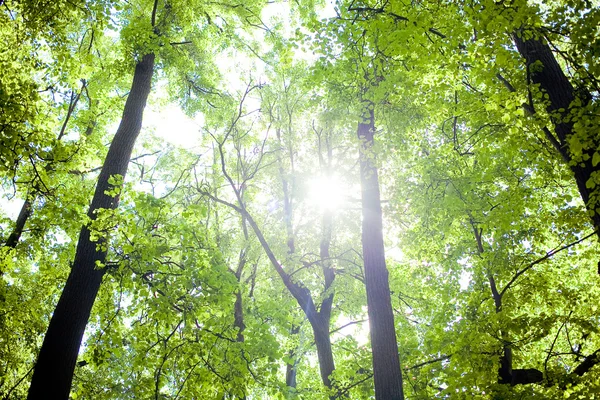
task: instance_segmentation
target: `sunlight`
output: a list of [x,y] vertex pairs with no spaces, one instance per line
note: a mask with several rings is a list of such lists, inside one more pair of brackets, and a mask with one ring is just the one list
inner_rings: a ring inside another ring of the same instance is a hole
[[344,200],[344,192],[343,187],[340,181],[334,177],[321,176],[310,181],[309,184],[309,201],[314,205],[318,206],[321,210],[328,211],[332,211],[341,206]]

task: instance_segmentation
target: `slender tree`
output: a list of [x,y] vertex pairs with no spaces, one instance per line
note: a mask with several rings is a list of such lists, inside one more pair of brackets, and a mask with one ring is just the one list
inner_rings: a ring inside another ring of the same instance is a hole
[[378,400],[397,400],[404,399],[402,376],[400,365],[394,320],[394,316],[391,304],[390,289],[386,264],[383,234],[382,212],[378,173],[373,146],[374,146],[375,122],[372,104],[368,104],[365,111],[365,115],[358,125],[357,133],[360,144],[360,169],[362,201],[362,242],[366,290],[373,361],[373,373],[375,385],[375,395]]
[[[244,102],[251,90],[257,87],[248,86],[239,105],[236,113],[223,138],[217,138],[213,134],[213,139],[217,142],[218,162],[222,174],[234,193],[235,197],[235,203],[229,202],[215,196],[208,191],[200,189],[200,192],[215,201],[225,205],[239,213],[244,221],[248,224],[256,236],[273,267],[290,293],[303,311],[311,326],[318,356],[321,381],[327,389],[336,389],[330,377],[335,368],[330,333],[331,317],[334,293],[332,287],[335,277],[329,252],[332,230],[332,215],[328,211],[323,218],[323,232],[319,247],[319,263],[322,268],[324,279],[323,293],[327,293],[319,302],[315,300],[309,289],[301,282],[293,278],[291,273],[286,271],[265,236],[262,230],[249,210],[242,197],[243,190],[261,167],[265,153],[266,137],[260,146],[259,159],[251,168],[251,172],[241,175],[240,183],[234,180],[232,173],[228,171],[225,150],[227,141],[232,140],[239,128],[236,126],[244,115]],[[286,225],[286,244],[288,248],[288,254],[295,249],[295,244],[290,236],[291,220],[287,220]],[[294,383],[294,372],[287,372],[287,382]],[[237,165],[244,165],[244,160],[239,159],[238,155]],[[290,213],[292,209],[286,209],[286,213]],[[331,158],[331,148],[328,154]],[[285,207],[292,207],[290,203]],[[291,218],[288,214],[284,218]]]

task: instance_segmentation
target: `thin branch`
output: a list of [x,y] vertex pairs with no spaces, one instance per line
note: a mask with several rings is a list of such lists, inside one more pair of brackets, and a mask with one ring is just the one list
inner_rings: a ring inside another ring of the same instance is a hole
[[552,354],[553,349],[555,345],[561,331],[568,321],[571,316],[573,312],[574,311],[571,311],[565,320],[561,325],[558,330],[549,350],[546,358],[544,362],[544,370],[547,375],[547,364]]
[[404,369],[409,370],[420,368],[426,365],[434,364],[435,363],[444,361],[449,359],[452,357],[452,353],[448,355],[444,355],[440,357],[433,359],[408,367]]
[[596,234],[598,231],[596,230],[591,233],[580,239],[574,242],[559,248],[550,251],[544,256],[534,261],[524,268],[516,273],[514,276],[507,284],[500,294],[502,296],[520,276],[526,272],[534,266],[550,258],[556,254],[580,243]]
[[10,395],[23,381],[33,370],[35,366],[35,364],[31,366],[31,367],[27,372],[27,373],[22,376],[16,383],[13,387],[10,388],[3,399],[6,400],[10,399],[11,398]]
[[152,14],[151,19],[151,24],[154,29],[156,25],[156,16],[158,4],[158,0],[155,0],[153,6]]
[[367,322],[369,320],[361,319],[363,320],[351,321],[339,327],[332,330],[330,330],[330,335],[339,331],[340,331],[349,326],[361,323]]

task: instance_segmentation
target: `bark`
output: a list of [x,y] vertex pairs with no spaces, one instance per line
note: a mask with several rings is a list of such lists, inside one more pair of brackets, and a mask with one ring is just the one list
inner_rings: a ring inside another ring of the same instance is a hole
[[236,298],[234,306],[234,325],[238,330],[237,336],[236,340],[241,343],[245,341],[243,333],[246,327],[244,322],[243,309],[242,294],[240,289],[236,293]]
[[319,364],[321,379],[324,385],[328,388],[332,388],[332,383],[330,377],[335,368],[330,338],[329,325],[330,319],[328,315],[319,314],[315,321],[311,323],[316,346]]
[[[29,400],[45,399],[68,400],[75,365],[86,325],[105,271],[96,267],[96,263],[105,261],[106,252],[97,248],[97,243],[90,241],[90,230],[84,226],[81,231],[74,261],[70,274],[53,315],[36,364],[28,396]],[[154,66],[155,54],[147,54],[136,66],[131,90],[125,105],[121,122],[110,147],[101,171],[88,214],[91,219],[95,219],[96,211],[100,209],[113,209],[117,207],[119,198],[109,196],[104,192],[110,189],[108,181],[110,177],[117,174],[125,177],[132,150],[141,128],[143,113],[150,90]]]
[[583,375],[587,372],[594,366],[600,363],[600,348],[593,353],[588,356],[574,369],[573,373],[579,376]]
[[362,201],[362,241],[367,299],[373,360],[373,368],[376,400],[395,400],[404,398],[403,392],[402,379],[390,292],[384,249],[381,205],[378,175],[373,153],[374,137],[374,111],[370,110],[365,121],[359,122],[357,132],[360,143],[360,158]]
[[[329,329],[333,300],[333,292],[331,291],[321,302],[317,323],[312,324],[319,361],[321,377],[323,382],[329,389],[333,386],[330,377],[335,369],[335,367],[331,345],[331,341]],[[325,282],[324,288],[324,292],[330,291],[331,286],[335,278],[335,275],[331,264],[330,247],[332,232],[332,224],[333,216],[331,211],[326,211],[323,216],[323,232],[320,244],[320,260]]]
[[[242,289],[240,288],[235,292],[236,298],[234,305],[234,326],[238,329],[237,338],[238,343],[244,342],[245,338],[243,333],[246,327],[244,320],[243,306]],[[234,275],[235,276],[239,286],[242,282],[242,275],[244,268],[247,263],[247,253],[248,233],[246,225],[246,221],[242,217],[242,225],[245,242],[244,248],[240,250],[238,265]]]
[[[498,371],[498,376],[497,380],[499,384],[509,384],[514,385],[512,381],[524,380],[523,374],[521,372],[526,370],[513,370],[512,365],[512,349],[510,341],[506,332],[502,328],[499,332],[502,339],[502,351],[500,359],[500,365]],[[504,291],[499,291],[497,287],[495,279],[491,272],[488,272],[488,280],[489,282],[496,313],[500,313],[503,307],[502,300]],[[469,211],[469,221],[472,227],[477,246],[479,257],[483,256],[484,250],[482,238],[483,229],[477,227],[477,226],[471,213]]]
[[[288,353],[288,357],[293,361],[286,363],[286,386],[292,388],[296,388],[297,384],[297,370],[298,360],[296,357],[296,349],[291,349]],[[290,335],[297,335],[300,330],[300,325],[292,325],[290,331]]]
[[592,196],[592,190],[588,188],[586,184],[594,172],[600,171],[600,163],[594,167],[592,163],[593,154],[600,145],[600,138],[595,131],[588,135],[592,142],[583,152],[588,159],[573,165],[571,152],[569,146],[568,139],[574,132],[574,121],[568,118],[570,113],[570,107],[575,99],[579,99],[584,106],[590,99],[589,93],[578,94],[558,63],[552,51],[546,41],[541,37],[535,37],[525,40],[522,36],[522,32],[517,32],[512,36],[520,54],[525,60],[531,83],[539,85],[540,89],[548,95],[548,103],[545,110],[551,115],[554,126],[554,134],[547,129],[546,134],[563,159],[567,162],[574,175],[576,183],[582,199],[588,210],[594,211],[591,220],[600,239],[600,215],[596,211],[599,207],[598,196]]
[[5,247],[15,248],[22,234],[25,225],[28,219],[32,213],[32,205],[28,195],[26,200],[24,202],[17,218],[15,226],[5,243]]

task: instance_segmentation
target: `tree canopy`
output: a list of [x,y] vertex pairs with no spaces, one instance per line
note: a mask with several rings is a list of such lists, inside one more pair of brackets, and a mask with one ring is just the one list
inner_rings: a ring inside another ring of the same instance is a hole
[[0,385],[0,398],[145,399],[521,399],[596,398],[600,390],[600,6],[597,1],[333,1],[262,2],[192,0],[68,1],[0,0]]

